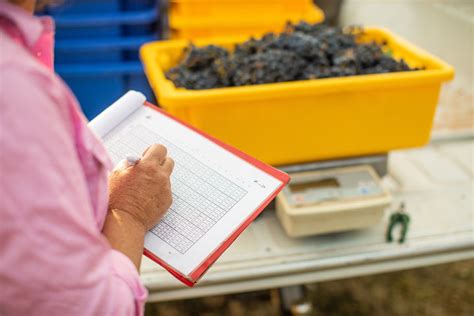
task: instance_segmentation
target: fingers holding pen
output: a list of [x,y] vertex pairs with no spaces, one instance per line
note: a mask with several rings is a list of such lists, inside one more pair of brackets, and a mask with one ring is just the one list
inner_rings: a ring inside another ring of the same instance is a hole
[[173,159],[169,157],[166,157],[162,165],[163,169],[166,173],[170,175],[172,172],[174,168],[174,164],[175,164]]
[[154,144],[147,148],[143,154],[142,160],[145,161],[157,162],[160,166],[161,165],[163,164],[167,156],[167,148],[164,146],[160,144]]
[[144,153],[137,163],[132,165],[125,169],[121,169],[111,174],[110,179],[110,187],[109,206],[111,209],[124,210],[133,215],[136,220],[143,224],[147,230],[154,226],[169,208],[172,202],[171,182],[170,178],[174,165],[174,161],[169,157],[167,157],[167,149],[162,145],[151,145]]

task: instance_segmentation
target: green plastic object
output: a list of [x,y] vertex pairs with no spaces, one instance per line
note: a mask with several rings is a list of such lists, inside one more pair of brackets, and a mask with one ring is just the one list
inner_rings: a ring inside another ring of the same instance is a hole
[[390,217],[388,229],[386,238],[387,242],[392,242],[393,240],[393,231],[394,227],[398,224],[402,226],[402,229],[400,237],[398,240],[399,243],[404,243],[406,238],[410,221],[410,217],[405,211],[405,206],[403,202],[400,205],[399,210],[393,213]]

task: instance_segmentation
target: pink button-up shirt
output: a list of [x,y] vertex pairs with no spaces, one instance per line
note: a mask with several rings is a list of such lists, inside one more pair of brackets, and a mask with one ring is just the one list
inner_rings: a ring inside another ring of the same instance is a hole
[[49,19],[35,17],[20,9],[1,0],[0,5],[0,315],[142,315],[147,292],[141,283],[135,267],[126,256],[112,248],[101,232],[108,207],[107,174],[111,166],[110,161],[101,143],[90,131],[74,96],[53,70],[53,22]]

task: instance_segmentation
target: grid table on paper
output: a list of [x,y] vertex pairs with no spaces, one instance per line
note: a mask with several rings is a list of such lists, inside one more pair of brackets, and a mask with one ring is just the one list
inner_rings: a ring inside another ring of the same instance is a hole
[[139,124],[113,143],[108,148],[114,162],[117,163],[131,153],[139,154],[150,145],[156,143],[160,143],[167,147],[169,156],[175,161],[175,167],[171,177],[173,200],[171,207],[159,223],[150,230],[154,234],[177,251],[184,254],[229,211],[246,195],[247,191],[218,172],[209,167],[175,144]]

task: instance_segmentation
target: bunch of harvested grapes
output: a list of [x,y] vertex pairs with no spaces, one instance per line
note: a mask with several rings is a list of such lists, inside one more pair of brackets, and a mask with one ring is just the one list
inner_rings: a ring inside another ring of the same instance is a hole
[[268,33],[258,40],[253,38],[241,44],[235,46],[235,51],[229,52],[223,48],[212,45],[198,48],[191,44],[184,52],[184,58],[177,66],[172,68],[166,73],[166,77],[174,82],[175,86],[195,90],[291,81],[324,78],[416,70],[409,67],[402,59],[397,61],[383,51],[384,44],[373,43],[357,44],[357,37],[364,32],[362,28],[351,28],[346,31],[337,27],[332,27],[322,24],[310,24],[302,22],[296,25],[288,24],[285,32],[278,34]]

